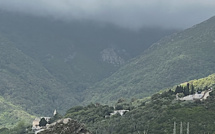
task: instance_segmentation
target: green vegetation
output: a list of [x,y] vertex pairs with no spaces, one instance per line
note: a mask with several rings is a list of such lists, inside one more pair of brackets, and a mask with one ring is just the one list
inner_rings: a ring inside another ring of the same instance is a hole
[[51,118],[48,123],[49,124],[50,124],[62,118],[62,117],[58,112],[52,117]]
[[[46,129],[46,130],[39,133],[40,134],[91,134],[91,132],[85,128],[85,126],[76,121],[71,119],[65,119],[63,122],[63,120],[60,121],[53,126],[52,126],[48,129]],[[66,120],[66,123],[65,121]]]
[[191,81],[180,84],[181,85],[183,86],[187,84],[185,83],[190,83],[195,87],[200,89],[204,89],[206,87],[213,87],[215,84],[215,74],[212,74],[208,76],[203,78],[192,80]]
[[0,114],[0,128],[11,128],[15,126],[21,121],[26,122],[24,123],[30,124],[32,121],[34,117],[35,116],[33,116],[26,112],[21,108],[12,104],[4,99],[4,98],[0,96],[0,111],[1,109]]
[[[111,64],[102,60],[101,52],[106,49],[111,50],[125,62],[129,59],[135,57],[152,44],[163,36],[172,33],[174,30],[167,30],[152,28],[143,29],[139,31],[133,31],[108,24],[101,25],[90,21],[84,22],[74,21],[68,22],[58,21],[50,18],[32,17],[16,13],[0,11],[1,19],[0,26],[1,46],[1,72],[9,76],[5,78],[8,83],[6,84],[14,87],[9,88],[3,84],[1,87],[1,92],[9,92],[9,93],[2,93],[8,98],[13,99],[12,102],[23,106],[27,110],[44,115],[49,113],[56,108],[62,112],[74,105],[80,103],[84,98],[84,96],[79,94],[90,85],[107,77],[117,70],[120,65],[116,64]],[[7,39],[2,39],[4,35]],[[2,43],[5,45],[3,49]],[[13,90],[13,95],[10,94]],[[20,92],[26,92],[23,94]]]
[[69,95],[67,92],[69,89],[61,83],[57,81],[55,77],[51,74],[39,63],[35,60],[26,55],[21,51],[14,46],[11,42],[4,38],[0,34],[0,84],[0,95],[4,97],[5,100],[10,102],[15,105],[21,106],[23,109],[29,113],[35,114],[46,115],[52,113],[54,108],[61,110],[68,108],[78,103],[76,99],[74,94],[72,94],[72,90]]
[[183,93],[184,96],[185,94],[185,92],[184,91],[188,89],[187,86],[189,86],[189,94],[193,94],[199,91],[202,91],[210,89],[210,88],[215,86],[215,74],[212,74],[208,76],[203,78],[191,80],[186,82],[184,82],[178,85],[174,86],[170,88],[165,89],[160,91],[160,93],[164,91],[168,91],[170,89],[174,89],[175,93]]
[[[70,88],[67,92],[75,91],[75,94],[79,94],[89,86],[109,76],[118,69],[121,64],[116,64],[120,61],[115,61],[115,64],[110,64],[110,61],[103,61],[101,52],[105,50],[109,50],[106,54],[107,57],[115,56],[107,59],[118,59],[119,56],[124,62],[140,54],[152,44],[164,36],[173,32],[175,30],[167,30],[156,28],[144,28],[138,31],[134,31],[118,27],[114,25],[104,23],[104,24],[88,21],[72,21],[70,22],[58,21],[51,18],[35,17],[31,17],[27,15],[5,12],[1,11],[0,14],[1,15],[0,30],[4,35],[6,37],[13,42],[17,48],[30,57],[38,61],[59,81]],[[83,101],[84,97],[76,97],[79,101]]]
[[90,124],[95,122],[100,121],[104,119],[105,115],[109,115],[112,111],[113,113],[114,108],[107,105],[104,106],[99,104],[93,105],[95,104],[91,104],[85,107],[79,106],[74,107],[70,109],[66,112],[65,117],[74,119],[84,123],[86,123],[86,122]]
[[125,98],[140,98],[152,95],[154,93],[172,86],[182,83],[182,82],[200,78],[205,77],[215,72],[215,53],[215,42],[214,38],[215,34],[215,17],[210,19],[189,29],[185,30],[181,32],[167,37],[154,44],[148,49],[140,56],[132,60],[127,64],[122,67],[115,73],[106,79],[99,82],[87,90],[86,89],[87,98],[85,102],[93,101],[108,104],[122,97]]
[[[0,12],[2,21],[0,23],[0,97],[1,107],[0,111],[1,121],[0,127],[2,132],[7,132],[16,130],[24,133],[23,124],[14,129],[10,129],[22,120],[27,122],[33,117],[29,114],[36,115],[49,115],[57,108],[62,114],[66,109],[79,104],[88,104],[91,102],[96,102],[109,104],[118,101],[115,107],[118,110],[126,109],[130,111],[121,116],[118,114],[110,117],[109,114],[114,111],[114,108],[106,105],[92,104],[85,107],[79,106],[73,108],[68,111],[64,117],[70,117],[86,124],[90,131],[97,133],[116,133],[118,134],[146,132],[155,133],[172,133],[173,122],[190,122],[190,126],[193,133],[205,131],[211,133],[215,131],[212,126],[214,115],[213,110],[214,92],[207,101],[183,102],[174,100],[175,96],[174,91],[168,90],[161,94],[155,94],[150,99],[136,100],[133,98],[141,98],[150,96],[161,89],[165,89],[183,82],[204,77],[215,72],[215,39],[215,17],[192,28],[165,38],[150,47],[150,44],[173,31],[151,28],[138,31],[132,31],[107,24],[101,26],[92,22],[74,22],[68,23],[45,18],[37,18],[2,12]],[[214,86],[214,80],[215,76],[214,74],[209,77],[189,82],[197,89],[201,89]],[[113,59],[117,59],[119,61],[104,61],[101,54],[104,50],[107,57],[114,55]],[[195,90],[189,86],[183,90],[184,95],[192,94]],[[52,119],[52,121],[59,119],[59,115]],[[131,99],[131,102],[126,102],[124,98]],[[144,51],[143,55],[138,55]],[[125,65],[121,64],[121,59]]]
[[46,126],[47,122],[45,119],[46,118],[42,118],[39,123],[40,128],[42,126]]
[[[180,127],[180,123],[183,122],[183,133],[186,133],[187,124],[189,121],[190,127],[190,133],[215,133],[214,122],[215,115],[214,111],[215,107],[214,103],[215,99],[215,91],[211,92],[209,98],[203,101],[198,100],[194,101],[183,101],[175,100],[175,93],[171,90],[162,92],[153,95],[150,99],[144,100],[136,100],[136,102],[131,102],[126,104],[131,106],[130,111],[126,113],[122,116],[118,115],[110,116],[109,112],[106,113],[102,110],[109,109],[113,109],[110,107],[99,105],[94,105],[92,104],[86,107],[75,107],[68,110],[65,116],[79,120],[81,123],[85,123],[87,128],[93,133],[102,134],[137,134],[146,132],[152,134],[169,134],[173,133],[173,123],[176,121],[177,125],[176,129],[179,134]],[[98,113],[104,113],[101,115]]]
[[34,134],[31,130],[31,126],[27,125],[25,122],[21,121],[15,126],[15,127],[11,129],[5,128],[1,128],[0,130],[0,134]]
[[[192,88],[194,91],[199,90],[204,90],[207,88],[198,88],[201,86],[203,79],[207,83],[211,84],[214,74],[202,79],[196,80],[192,80],[195,84],[195,86],[187,83],[183,83],[179,86],[175,86],[171,89],[157,93],[151,96],[151,98],[137,99],[131,99],[131,101],[121,98],[117,102],[114,107],[106,105],[102,105],[98,103],[85,106],[76,106],[68,110],[64,116],[59,115],[59,112],[53,117],[49,123],[53,123],[61,118],[70,118],[79,121],[75,123],[65,124],[59,123],[43,133],[57,133],[65,131],[69,133],[73,132],[73,130],[79,127],[89,130],[94,133],[101,134],[110,134],[108,133],[117,134],[135,134],[142,133],[171,134],[173,130],[173,123],[176,122],[177,124],[177,133],[179,133],[180,127],[179,123],[183,122],[183,133],[186,133],[186,129],[188,121],[190,124],[190,133],[211,133],[215,132],[215,128],[213,126],[213,119],[215,116],[214,112],[215,108],[215,93],[213,90],[207,100],[202,101],[198,100],[190,101],[184,101],[176,100],[176,94],[181,92],[185,93],[185,89],[190,89],[188,94],[192,94]],[[125,112],[123,116],[117,114],[110,116],[115,110],[130,110],[127,112]],[[26,130],[22,128],[27,126],[20,127],[16,127],[10,130],[2,127],[2,131],[5,132],[13,131],[19,128],[21,132],[21,130]],[[211,88],[215,88],[215,86],[211,86],[205,85],[206,87]],[[86,125],[85,126],[78,123],[79,122]],[[25,133],[31,132],[30,129]],[[74,124],[77,124],[77,127],[74,127]],[[14,134],[20,134],[19,132]],[[40,122],[42,122],[42,118]]]
[[[163,36],[173,32],[173,30],[168,30],[153,28],[142,29],[139,31],[134,31],[122,28],[109,24],[100,25],[100,24],[89,21],[85,22],[75,21],[68,22],[58,21],[51,18],[36,17],[15,13],[0,11],[1,20],[0,24],[0,95],[7,102],[13,105],[20,106],[22,110],[33,115],[42,116],[48,116],[52,113],[54,109],[58,109],[59,113],[64,113],[66,109],[79,104],[86,98],[81,92],[88,87],[110,75],[118,69],[123,64],[119,64],[119,61],[114,61],[114,64],[103,60],[101,52],[106,51],[108,57],[114,55],[113,60],[115,58],[123,61],[123,63],[136,56],[152,44]],[[1,121],[7,126],[13,122],[8,120],[13,120],[15,125],[18,120],[22,119],[22,117],[14,120],[14,115],[1,117]],[[0,109],[0,113],[7,115],[11,115],[10,111],[5,111]]]

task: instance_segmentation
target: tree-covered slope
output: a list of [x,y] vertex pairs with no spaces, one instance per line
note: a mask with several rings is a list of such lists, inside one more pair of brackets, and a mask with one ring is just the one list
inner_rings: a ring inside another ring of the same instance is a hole
[[43,130],[45,131],[39,132],[39,134],[93,134],[90,131],[85,128],[84,124],[81,124],[78,122],[69,118],[65,118],[67,119],[58,120],[58,122],[54,125],[53,125],[47,129]]
[[34,116],[31,115],[22,109],[21,107],[13,105],[13,104],[7,101],[2,97],[0,95],[0,129],[3,128],[9,128],[14,127],[18,123],[22,121],[28,124],[30,124],[32,121],[34,117]]
[[215,85],[215,74],[212,74],[208,76],[203,78],[197,79],[182,83],[179,85],[186,86],[187,83],[189,83],[193,85],[194,85],[194,87],[198,88],[203,89],[207,87],[209,88],[210,87],[214,87]]
[[[71,133],[75,130],[83,132],[87,132],[85,130],[89,130],[93,133],[100,134],[137,134],[142,133],[165,134],[169,134],[173,133],[174,121],[176,124],[176,132],[179,133],[180,131],[180,125],[182,122],[182,127],[183,133],[187,133],[187,126],[189,122],[189,132],[197,134],[206,133],[215,133],[214,123],[215,97],[214,89],[215,87],[214,74],[207,77],[195,80],[189,81],[189,83],[194,85],[194,90],[204,90],[206,86],[213,89],[209,94],[209,96],[201,101],[199,100],[183,101],[175,99],[177,94],[175,86],[170,90],[162,91],[151,96],[151,98],[145,99],[131,99],[133,100],[119,99],[114,107],[106,105],[102,105],[98,103],[85,106],[76,106],[69,109],[66,113],[62,118],[66,118],[62,124],[62,120],[58,120],[62,117],[58,114],[53,117],[50,122],[57,125],[48,125],[48,128],[41,133]],[[9,130],[5,129],[0,129],[0,133],[5,134],[15,131],[19,130],[23,132],[27,126],[19,125],[13,129]],[[112,115],[110,114],[117,110],[129,110],[121,116],[118,114],[110,116]],[[65,123],[68,121],[68,117],[76,121]],[[80,122],[82,125],[75,123]],[[57,121],[57,123],[53,123],[53,121]],[[184,85],[185,83],[180,84]]]
[[[0,31],[18,47],[22,52],[38,61],[55,77],[64,84],[69,86],[71,90],[76,91],[76,93],[86,89],[90,85],[110,75],[114,72],[129,59],[138,55],[153,43],[160,39],[160,38],[173,32],[173,30],[166,30],[158,28],[144,28],[138,31],[134,31],[116,26],[111,24],[101,23],[86,20],[82,21],[75,20],[69,21],[61,21],[51,18],[30,16],[22,14],[0,11],[1,20],[0,23]],[[78,98],[82,101],[82,96]]]
[[92,100],[98,102],[104,102],[106,103],[117,99],[121,97],[127,98],[148,96],[161,89],[169,87],[179,83],[193,79],[204,77],[215,72],[215,53],[215,17],[213,17],[208,20],[204,22],[193,27],[176,34],[174,34],[161,40],[154,44],[148,49],[140,56],[134,59],[124,66],[110,77],[96,84],[92,87],[85,93],[88,97],[86,102]]
[[62,110],[78,103],[78,102],[75,98],[74,94],[71,92],[65,92],[69,90],[64,85],[59,82],[39,63],[35,60],[26,55],[20,50],[16,48],[13,44],[6,39],[0,36],[0,95],[4,97],[4,99],[11,102],[15,105],[21,106],[25,111],[38,114],[43,115],[51,114],[55,108]]
[[[180,125],[182,122],[182,129],[183,133],[187,133],[187,125],[189,122],[189,133],[195,134],[210,133],[212,134],[215,133],[214,123],[215,113],[214,115],[215,105],[215,95],[214,91],[210,92],[210,96],[206,100],[202,100],[184,101],[176,100],[176,93],[172,90],[168,90],[163,92],[152,95],[150,99],[142,100],[137,100],[129,102],[122,101],[118,101],[117,106],[121,105],[121,109],[130,109],[122,117],[118,114],[110,117],[110,113],[113,112],[113,107],[110,107],[96,104],[96,105],[91,104],[85,107],[74,107],[67,111],[65,117],[68,117],[79,120],[81,123],[85,123],[87,128],[93,133],[102,134],[110,134],[108,133],[117,134],[139,134],[143,133],[156,134],[169,134],[173,133],[174,123],[175,121],[176,125],[176,133],[180,133]],[[106,112],[102,112],[105,110]],[[214,88],[214,86],[211,87]]]

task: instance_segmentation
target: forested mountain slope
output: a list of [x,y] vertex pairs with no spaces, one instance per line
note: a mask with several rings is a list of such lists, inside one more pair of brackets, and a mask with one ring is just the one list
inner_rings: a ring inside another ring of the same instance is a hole
[[[195,100],[185,101],[177,100],[176,97],[177,92],[174,87],[170,90],[165,91],[152,95],[150,98],[142,100],[134,100],[130,101],[125,99],[121,99],[115,104],[115,108],[105,105],[96,104],[92,104],[85,107],[78,106],[70,109],[66,113],[65,117],[69,117],[77,120],[81,122],[86,124],[86,126],[91,132],[99,134],[110,134],[108,133],[117,134],[136,134],[143,133],[164,134],[168,134],[173,133],[174,123],[175,121],[176,125],[176,133],[179,133],[182,129],[183,133],[187,133],[187,128],[190,133],[200,134],[203,133],[214,133],[215,131],[213,118],[215,117],[214,111],[215,107],[214,103],[215,99],[215,94],[213,89],[207,98],[203,100]],[[204,85],[214,89],[214,75],[209,76],[201,79],[189,81],[189,83],[195,83],[194,88],[195,91],[200,90],[205,90],[201,88],[203,80],[205,83]],[[110,115],[116,110],[129,110],[123,115],[118,114],[114,115]],[[183,124],[180,131],[180,126],[181,122]],[[212,84],[213,86],[209,86]]]
[[34,117],[35,116],[31,115],[25,111],[19,106],[16,106],[11,103],[7,100],[5,100],[1,95],[0,97],[0,129],[4,127],[5,128],[10,128],[14,127],[18,123],[22,121],[26,123],[26,124],[30,124],[34,118]]
[[162,39],[153,45],[140,56],[134,59],[119,70],[110,77],[96,84],[87,91],[88,98],[86,101],[92,100],[96,102],[103,102],[107,103],[111,101],[116,100],[121,97],[127,98],[140,97],[148,96],[161,89],[169,87],[179,83],[193,79],[204,77],[215,72],[215,53],[215,17],[213,17],[208,20],[202,23],[181,32]]
[[[65,21],[55,20],[54,18],[29,16],[23,14],[0,11],[1,20],[0,23],[0,31],[20,49],[25,54],[38,61],[59,81],[77,93],[85,90],[88,86],[93,84],[112,74],[114,72],[128,60],[140,54],[153,43],[160,39],[160,38],[173,32],[175,30],[166,30],[159,28],[144,28],[138,31],[134,31],[116,26],[115,25],[90,21],[86,20],[82,21],[77,20]],[[82,97],[77,98],[82,101]]]
[[192,80],[187,82],[182,83],[179,85],[186,86],[187,84],[188,83],[189,83],[193,85],[194,85],[194,87],[201,89],[213,87],[215,86],[215,74],[212,74],[208,76],[203,78],[197,79]]
[[[206,77],[185,82],[181,83],[180,85],[184,86],[184,90],[192,87],[193,91],[188,89],[188,94],[192,95],[199,91],[208,92],[209,92],[208,96],[201,99],[197,99],[186,101],[177,100],[178,92],[175,84],[173,88],[153,94],[150,98],[138,99],[132,99],[131,101],[127,99],[120,99],[116,102],[114,106],[103,105],[98,103],[85,106],[78,106],[70,108],[63,117],[66,120],[69,118],[76,120],[85,126],[89,130],[93,133],[102,134],[134,134],[145,133],[162,134],[173,133],[174,121],[176,125],[175,130],[177,134],[182,131],[186,134],[188,129],[190,133],[214,133],[215,131],[213,118],[215,117],[214,111],[215,107],[214,103],[215,99],[215,95],[214,91],[215,85],[215,75],[213,74]],[[74,130],[74,125],[67,125],[66,123],[56,123],[59,125],[52,126],[50,130],[49,126],[46,131],[43,131],[43,133],[49,133],[47,132],[56,133],[67,132],[67,130]],[[53,121],[60,122],[59,118],[63,118],[58,114],[53,117]],[[118,113],[124,111],[121,115]]]
[[60,110],[67,108],[74,105],[79,102],[75,99],[75,95],[71,92],[66,92],[68,91],[67,87],[62,84],[55,79],[42,65],[35,60],[26,55],[21,51],[14,46],[11,42],[4,38],[5,37],[0,36],[0,95],[3,96],[6,101],[10,101],[12,104],[20,106],[26,111],[32,113],[43,115],[51,114],[54,109],[56,108]]

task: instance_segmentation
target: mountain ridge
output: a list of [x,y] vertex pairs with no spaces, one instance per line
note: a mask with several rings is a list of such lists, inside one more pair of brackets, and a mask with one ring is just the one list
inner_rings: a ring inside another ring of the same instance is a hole
[[213,38],[215,34],[215,16],[195,26],[178,33],[169,36],[162,39],[153,45],[148,49],[142,55],[137,58],[132,59],[132,61],[124,66],[118,71],[108,78],[88,89],[85,94],[92,94],[85,101],[93,100],[95,102],[99,102],[108,103],[113,100],[117,100],[117,98],[125,97],[126,98],[132,98],[131,95],[135,98],[146,97],[159,90],[165,88],[172,86],[179,83],[193,79],[204,77],[215,72],[214,65],[215,61],[214,60],[215,42]]
[[[38,77],[43,77],[53,79],[53,83],[47,81],[47,85],[52,85],[53,90],[44,85],[45,82],[41,80],[39,86],[34,80],[33,82],[38,89],[39,95],[45,92],[43,96],[47,96],[52,99],[43,98],[50,103],[44,104],[56,103],[59,107],[58,109],[62,111],[61,105],[67,106],[62,101],[68,102],[70,106],[83,101],[84,99],[82,92],[95,83],[109,76],[116,71],[119,67],[124,65],[129,59],[136,56],[153,43],[162,37],[171,33],[175,30],[168,30],[160,28],[144,28],[137,31],[133,31],[129,29],[119,27],[112,24],[94,22],[90,21],[71,21],[67,22],[56,20],[53,18],[39,17],[35,17],[18,13],[6,12],[0,10],[1,21],[0,22],[0,29],[1,35],[8,39],[23,55],[29,59],[29,63],[35,63],[35,65],[45,72],[43,73],[36,73],[32,70],[33,74]],[[54,94],[58,94],[61,96],[58,103],[56,98],[60,98]],[[46,87],[50,90],[40,91],[39,89],[46,89]],[[57,90],[60,90],[64,93],[60,94]],[[49,92],[54,95],[48,95]],[[21,76],[26,80],[25,79],[25,75]],[[37,70],[36,67],[31,67]],[[27,82],[26,86],[30,84]],[[58,87],[55,85],[61,85]]]

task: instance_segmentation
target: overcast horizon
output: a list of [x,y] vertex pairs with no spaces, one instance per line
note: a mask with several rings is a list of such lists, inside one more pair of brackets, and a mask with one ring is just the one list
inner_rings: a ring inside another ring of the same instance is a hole
[[167,28],[181,28],[185,29],[203,21],[215,15],[215,3],[211,0],[203,0],[205,1],[197,0],[149,0],[107,0],[103,1],[97,0],[37,0],[15,0],[0,0],[0,9],[2,10],[25,13],[30,15],[45,16],[51,16],[57,19],[63,20],[78,19],[88,19],[98,21],[102,21],[116,24],[120,26],[125,27],[137,29],[143,27],[150,27],[157,26]]

